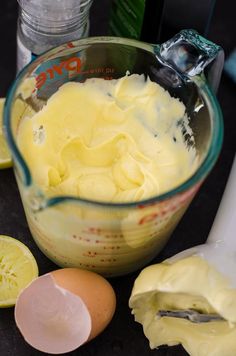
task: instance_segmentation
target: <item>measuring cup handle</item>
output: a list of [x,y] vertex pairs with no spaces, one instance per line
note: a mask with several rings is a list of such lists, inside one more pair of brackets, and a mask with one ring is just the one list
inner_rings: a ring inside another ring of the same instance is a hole
[[159,46],[159,53],[160,59],[166,64],[173,68],[180,74],[188,77],[189,78],[205,73],[209,84],[215,93],[218,89],[224,62],[224,53],[221,47],[201,36],[194,30],[183,30],[172,38]]

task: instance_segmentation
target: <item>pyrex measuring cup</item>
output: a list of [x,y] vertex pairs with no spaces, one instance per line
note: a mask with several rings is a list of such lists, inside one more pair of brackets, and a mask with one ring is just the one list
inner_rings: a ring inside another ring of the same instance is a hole
[[[40,56],[20,73],[12,87],[6,101],[4,122],[7,140],[13,157],[15,173],[30,230],[39,248],[52,260],[60,266],[76,266],[92,270],[107,276],[113,276],[125,274],[140,268],[151,260],[163,247],[203,181],[213,166],[219,154],[222,142],[223,130],[221,112],[215,97],[208,85],[203,71],[207,72],[212,88],[217,89],[223,63],[223,57],[221,48],[201,37],[195,31],[185,30],[163,45],[154,45],[126,39],[106,37],[84,39],[62,45]],[[90,77],[120,78],[128,72],[147,75],[153,81],[158,83],[185,104],[187,113],[190,118],[190,126],[193,132],[199,165],[195,173],[181,185],[163,194],[143,201],[123,203],[107,203],[70,196],[47,197],[35,183],[32,174],[17,145],[17,137],[20,120],[33,115],[42,108],[53,93],[64,83],[70,81],[84,81]]]

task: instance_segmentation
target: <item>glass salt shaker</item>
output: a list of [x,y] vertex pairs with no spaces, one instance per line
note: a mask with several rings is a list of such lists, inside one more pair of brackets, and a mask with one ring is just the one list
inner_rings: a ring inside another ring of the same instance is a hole
[[36,56],[60,44],[88,36],[89,32],[89,11],[93,0],[17,0],[20,6],[19,11],[17,34],[17,73]]

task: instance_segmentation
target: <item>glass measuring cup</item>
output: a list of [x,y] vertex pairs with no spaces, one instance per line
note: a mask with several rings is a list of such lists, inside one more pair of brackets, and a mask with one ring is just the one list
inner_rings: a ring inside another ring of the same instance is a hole
[[[195,31],[185,30],[162,45],[154,45],[126,39],[106,37],[90,38],[68,43],[47,52],[26,67],[18,76],[7,98],[4,114],[4,126],[9,147],[13,158],[15,173],[30,230],[34,239],[41,250],[52,260],[60,266],[75,266],[92,270],[107,276],[115,276],[125,274],[140,268],[152,260],[165,244],[203,181],[213,166],[221,149],[223,130],[221,112],[214,94],[208,85],[203,71],[206,71],[213,90],[217,88],[223,63],[223,57],[221,48],[201,37]],[[70,196],[47,197],[35,183],[31,172],[21,153],[17,144],[17,134],[20,121],[27,117],[31,117],[42,108],[53,93],[64,83],[70,81],[83,81],[92,77],[101,77],[106,79],[119,78],[125,75],[127,71],[146,75],[159,84],[184,103],[190,120],[189,124],[193,132],[199,164],[195,173],[181,185],[163,194],[139,202],[117,203],[107,203]]]

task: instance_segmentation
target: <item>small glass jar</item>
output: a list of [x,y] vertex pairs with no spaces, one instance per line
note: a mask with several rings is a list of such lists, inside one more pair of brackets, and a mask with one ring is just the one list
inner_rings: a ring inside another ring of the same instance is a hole
[[18,72],[33,59],[40,54],[60,44],[88,36],[89,32],[89,11],[93,0],[57,0],[52,2],[51,0],[17,0],[20,6],[19,13],[17,33],[17,72]]

